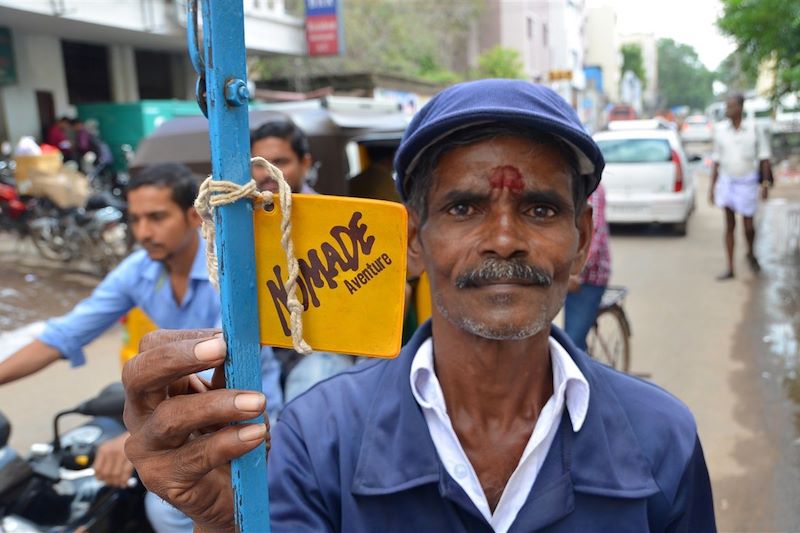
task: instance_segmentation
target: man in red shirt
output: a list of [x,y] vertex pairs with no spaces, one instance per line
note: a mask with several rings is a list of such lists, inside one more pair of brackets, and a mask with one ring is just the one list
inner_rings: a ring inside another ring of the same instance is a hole
[[587,201],[593,209],[592,217],[594,229],[587,260],[581,275],[575,279],[571,280],[570,291],[566,298],[564,310],[565,320],[565,331],[580,349],[586,350],[586,337],[596,318],[600,304],[611,274],[611,260],[608,240],[609,236],[609,230],[605,215],[605,193],[601,183]]
[[45,139],[45,143],[59,148],[66,159],[70,158],[72,155],[72,143],[68,134],[70,130],[70,120],[65,116],[61,116],[48,130]]

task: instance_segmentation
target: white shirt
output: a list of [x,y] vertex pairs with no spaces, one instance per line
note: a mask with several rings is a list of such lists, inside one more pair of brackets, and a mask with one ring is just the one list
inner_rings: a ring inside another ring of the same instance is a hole
[[743,119],[738,130],[734,128],[730,120],[726,120],[715,125],[713,141],[713,147],[712,160],[720,164],[720,174],[733,179],[750,178],[758,170],[759,162],[771,158],[769,139],[763,128],[757,128],[753,121]]
[[460,485],[496,533],[506,533],[526,501],[550,448],[557,431],[566,404],[574,432],[579,431],[584,422],[589,402],[589,386],[586,379],[565,349],[551,336],[549,342],[553,374],[553,394],[546,403],[539,416],[534,429],[517,466],[510,478],[493,513],[474,469],[460,444],[449,417],[440,383],[434,371],[432,338],[428,338],[419,348],[412,363],[410,377],[412,393],[422,410],[437,453],[449,475]]

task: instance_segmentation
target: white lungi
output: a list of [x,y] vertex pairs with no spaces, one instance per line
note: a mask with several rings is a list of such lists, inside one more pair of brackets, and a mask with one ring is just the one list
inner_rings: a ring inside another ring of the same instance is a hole
[[746,217],[754,217],[758,203],[758,197],[760,185],[758,181],[758,171],[743,177],[733,177],[723,174],[719,174],[715,187],[714,194],[715,204],[719,207],[727,208]]

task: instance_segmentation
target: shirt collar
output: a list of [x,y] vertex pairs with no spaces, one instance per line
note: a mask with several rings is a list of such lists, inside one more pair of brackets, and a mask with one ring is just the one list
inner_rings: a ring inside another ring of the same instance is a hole
[[549,340],[550,353],[553,370],[553,380],[554,394],[559,394],[563,387],[565,398],[565,404],[571,420],[573,431],[577,433],[583,426],[589,406],[590,387],[586,378],[567,351],[554,337],[550,335]]
[[198,248],[195,256],[190,274],[190,279],[208,280],[209,276],[207,267],[206,254],[206,248],[207,244],[202,235],[198,235]]
[[[563,396],[573,429],[577,433],[581,428],[585,420],[589,405],[589,384],[585,377],[563,346],[552,336],[549,339],[550,354],[553,371],[553,392],[558,397]],[[412,394],[420,407],[438,410],[442,414],[446,414],[446,405],[441,387],[434,369],[432,337],[428,337],[420,346],[415,355],[411,365],[410,380]]]

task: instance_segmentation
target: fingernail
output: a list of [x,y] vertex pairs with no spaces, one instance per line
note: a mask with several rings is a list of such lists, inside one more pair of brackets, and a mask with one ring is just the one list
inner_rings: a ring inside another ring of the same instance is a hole
[[266,434],[266,426],[263,424],[256,424],[252,425],[249,425],[239,429],[237,433],[238,437],[241,441],[248,441],[259,440],[264,438]]
[[198,360],[206,362],[214,361],[225,358],[226,352],[226,345],[224,339],[221,337],[214,337],[214,338],[203,341],[195,345],[194,353]]
[[255,393],[243,393],[237,395],[234,399],[234,404],[236,408],[242,411],[250,411],[259,412],[264,409],[265,398],[263,394]]

